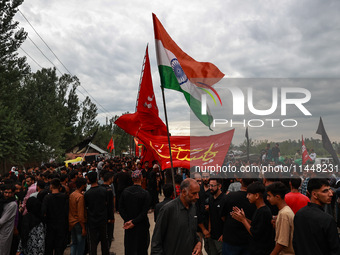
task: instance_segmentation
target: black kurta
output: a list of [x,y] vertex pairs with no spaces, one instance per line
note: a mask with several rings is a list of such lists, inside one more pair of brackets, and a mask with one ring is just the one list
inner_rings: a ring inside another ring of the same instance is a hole
[[308,205],[300,209],[296,214],[294,218],[294,227],[293,244],[294,250],[296,255],[303,255],[307,254],[320,255],[340,255],[340,243],[336,223],[332,217],[332,216],[324,212],[322,207],[314,203],[308,203]]
[[226,197],[226,193],[221,193],[215,200],[213,196],[210,197],[209,206],[209,211],[211,226],[211,230],[210,235],[211,233],[211,238],[215,240],[218,240],[223,233],[223,229],[224,223],[221,218],[222,214],[222,211]]
[[274,229],[271,223],[272,215],[269,207],[263,206],[256,210],[252,218],[250,231],[252,235],[250,240],[249,249],[252,255],[269,255],[274,248],[275,244],[275,234]]
[[154,255],[158,254],[165,255],[172,255],[176,254],[181,255],[191,255],[194,248],[198,241],[197,230],[197,223],[196,208],[193,204],[187,210],[178,196],[177,198],[169,202],[162,207],[158,216],[152,239],[151,248],[151,254]]
[[66,195],[62,193],[52,193],[45,196],[42,205],[42,215],[45,216],[46,226],[45,252],[45,254],[52,254],[54,250],[56,255],[63,254],[64,250],[66,247],[66,236],[68,229],[68,199]]
[[149,229],[150,226],[149,221],[147,214],[150,206],[150,196],[148,192],[144,190],[141,186],[137,185],[133,185],[125,189],[121,195],[119,209],[120,207],[120,215],[125,222],[132,220],[134,227],[130,229],[125,230],[124,242],[125,250],[125,255],[143,255],[147,255],[147,251],[149,244],[150,240]]
[[108,218],[107,212],[108,196],[106,188],[105,188],[101,186],[94,186],[96,187],[91,187],[86,193],[85,191],[84,198],[85,206],[87,210],[87,216],[88,226],[91,228],[95,228],[102,224],[106,225]]
[[244,211],[247,219],[252,219],[254,213],[257,207],[253,204],[251,204],[247,198],[247,191],[238,191],[236,192],[231,192],[226,196],[224,204],[221,215],[225,217],[225,220],[223,228],[223,242],[224,242],[230,245],[239,246],[245,246],[249,244],[250,239],[250,235],[242,223],[232,218],[230,214],[233,210],[233,207],[236,206],[241,209],[241,207]]

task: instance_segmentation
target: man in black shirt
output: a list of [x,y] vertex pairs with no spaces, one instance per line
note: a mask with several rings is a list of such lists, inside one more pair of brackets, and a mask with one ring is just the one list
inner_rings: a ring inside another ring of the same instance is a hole
[[60,193],[61,184],[59,179],[56,178],[51,180],[50,185],[51,193],[46,195],[43,200],[42,207],[42,215],[44,216],[46,224],[45,254],[48,255],[53,254],[58,255],[62,255],[66,247],[66,236],[68,232],[68,198],[64,193]]
[[45,185],[44,181],[40,180],[38,180],[37,183],[37,192],[38,190],[37,196],[36,196],[41,203],[43,202],[44,197],[48,194],[48,190],[46,188],[45,190]]
[[201,254],[202,245],[198,238],[196,231],[197,231],[197,223],[196,208],[193,204],[198,200],[200,187],[195,180],[188,178],[181,182],[180,190],[181,190],[180,196],[164,205],[160,211],[153,234],[151,246],[151,255],[196,255]]
[[147,184],[148,176],[150,172],[151,169],[149,167],[149,163],[150,162],[146,161],[144,163],[144,169],[141,170],[142,172],[143,177],[142,182],[142,188],[145,189],[147,188]]
[[[114,201],[113,192],[111,184],[113,183],[113,172],[107,172],[103,175],[103,179],[104,183],[100,186],[103,186],[107,191],[108,200],[107,209],[108,220],[107,227],[107,232],[108,244],[110,250],[112,239],[113,241],[114,223],[115,219],[114,218]],[[102,172],[103,173],[104,169]]]
[[222,209],[227,194],[221,192],[222,184],[222,179],[210,179],[209,184],[211,195],[209,202],[209,215],[210,237],[208,240],[209,244],[209,255],[222,255],[223,227],[224,223],[221,218]]
[[150,228],[149,220],[147,215],[149,208],[151,200],[149,193],[141,187],[142,178],[142,174],[140,170],[134,170],[131,175],[134,185],[129,187],[124,190],[121,196],[120,203],[120,216],[124,219],[124,224],[125,234],[124,239],[125,255],[133,255],[138,254],[143,255],[147,255],[147,252],[150,241],[149,226]]
[[173,186],[172,184],[166,183],[163,188],[163,192],[165,197],[163,201],[159,203],[155,206],[154,215],[154,219],[155,223],[157,221],[157,217],[161,208],[167,203],[171,201],[172,200],[171,196],[172,196],[174,191]]
[[158,192],[157,187],[158,189],[158,184],[160,176],[159,169],[159,167],[156,163],[155,165],[154,163],[153,168],[149,173],[148,177],[147,190],[149,191],[151,198],[151,206],[150,204],[151,209],[154,209],[156,204],[159,203]]
[[209,244],[208,239],[210,238],[209,227],[209,213],[208,209],[209,201],[211,194],[209,187],[209,180],[210,176],[209,172],[203,172],[202,175],[202,183],[200,186],[199,198],[197,202],[196,203],[197,211],[198,227],[199,227],[198,231],[201,236],[203,236],[204,240],[204,248],[207,253],[209,253]]
[[88,226],[89,248],[90,255],[97,255],[97,246],[100,240],[101,244],[102,255],[109,255],[109,250],[107,236],[107,226],[108,218],[107,211],[108,199],[107,190],[103,187],[98,185],[97,180],[98,180],[96,172],[89,172],[87,175],[88,181],[92,187],[84,194],[85,207],[87,211]]
[[128,168],[124,168],[116,175],[117,183],[117,190],[116,203],[117,211],[119,211],[119,200],[122,193],[124,189],[132,185],[133,185],[130,174],[128,172]]
[[250,254],[255,255],[269,255],[273,249],[275,245],[274,237],[275,233],[271,222],[272,220],[272,215],[270,210],[268,206],[267,207],[263,200],[263,195],[265,191],[265,186],[260,182],[258,181],[251,184],[247,188],[247,197],[250,203],[255,204],[257,209],[254,214],[251,221],[246,218],[243,208],[234,207],[232,214],[231,212],[232,217],[242,223],[251,236],[249,247]]
[[223,243],[222,254],[247,254],[249,246],[250,239],[250,235],[244,227],[242,223],[232,218],[230,214],[233,210],[233,207],[236,206],[243,209],[247,218],[251,219],[256,209],[256,206],[251,204],[247,198],[247,186],[251,184],[254,180],[250,179],[243,178],[239,181],[241,182],[241,187],[240,191],[230,192],[226,197],[221,216],[224,221],[223,232]]
[[323,206],[331,203],[333,194],[328,182],[326,179],[311,178],[308,183],[307,189],[311,196],[310,198],[311,202],[306,206],[300,209],[296,214],[294,220],[294,225],[293,246],[296,255],[312,254],[319,255],[340,255],[340,243],[336,223],[332,216],[324,212]]
[[276,142],[275,147],[272,148],[272,156],[275,162],[275,164],[278,164],[279,160],[280,154],[279,144],[277,143]]

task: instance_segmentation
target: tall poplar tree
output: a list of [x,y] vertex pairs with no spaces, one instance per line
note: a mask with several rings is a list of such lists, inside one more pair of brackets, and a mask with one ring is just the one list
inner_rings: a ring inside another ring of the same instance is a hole
[[18,6],[22,4],[23,0],[1,0],[0,3],[0,110],[0,168],[6,169],[10,164],[22,161],[26,158],[26,152],[24,144],[26,140],[26,131],[22,121],[22,117],[19,110],[20,94],[20,82],[23,76],[29,73],[30,69],[27,63],[25,57],[19,57],[17,51],[21,44],[25,41],[27,34],[22,28],[19,28],[19,23],[14,21],[14,17],[18,10]]

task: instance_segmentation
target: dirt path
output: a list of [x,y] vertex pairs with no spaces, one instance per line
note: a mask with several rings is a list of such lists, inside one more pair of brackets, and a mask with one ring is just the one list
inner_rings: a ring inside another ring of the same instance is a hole
[[[110,252],[114,252],[118,255],[124,255],[124,237],[123,220],[120,216],[120,215],[116,213],[115,216],[114,242],[113,240],[111,247]],[[150,238],[151,240],[155,224],[154,220],[154,216],[153,212],[148,214],[150,225]],[[68,247],[65,251],[64,253],[65,255],[70,254],[70,248]],[[101,255],[100,244],[98,246],[98,255]],[[162,195],[160,199],[161,202],[164,198]],[[149,247],[149,255],[150,253],[150,245]],[[203,252],[204,255],[207,253]]]

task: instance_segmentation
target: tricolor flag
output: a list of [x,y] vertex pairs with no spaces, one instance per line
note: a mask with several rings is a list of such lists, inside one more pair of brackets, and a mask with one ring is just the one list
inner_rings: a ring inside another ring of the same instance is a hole
[[111,152],[114,148],[114,142],[112,136],[111,139],[107,147],[107,149]]
[[303,137],[302,135],[302,165],[305,165],[308,161],[312,162],[313,161],[310,157],[306,148]]
[[175,90],[183,93],[186,100],[194,113],[205,125],[209,127],[213,120],[210,111],[207,106],[206,113],[202,112],[201,99],[203,94],[207,94],[215,100],[213,93],[215,94],[222,106],[222,102],[218,94],[212,86],[214,84],[224,77],[224,75],[214,64],[206,62],[198,62],[181,50],[168,34],[158,19],[155,14],[153,14],[153,19],[157,59],[162,87]]

